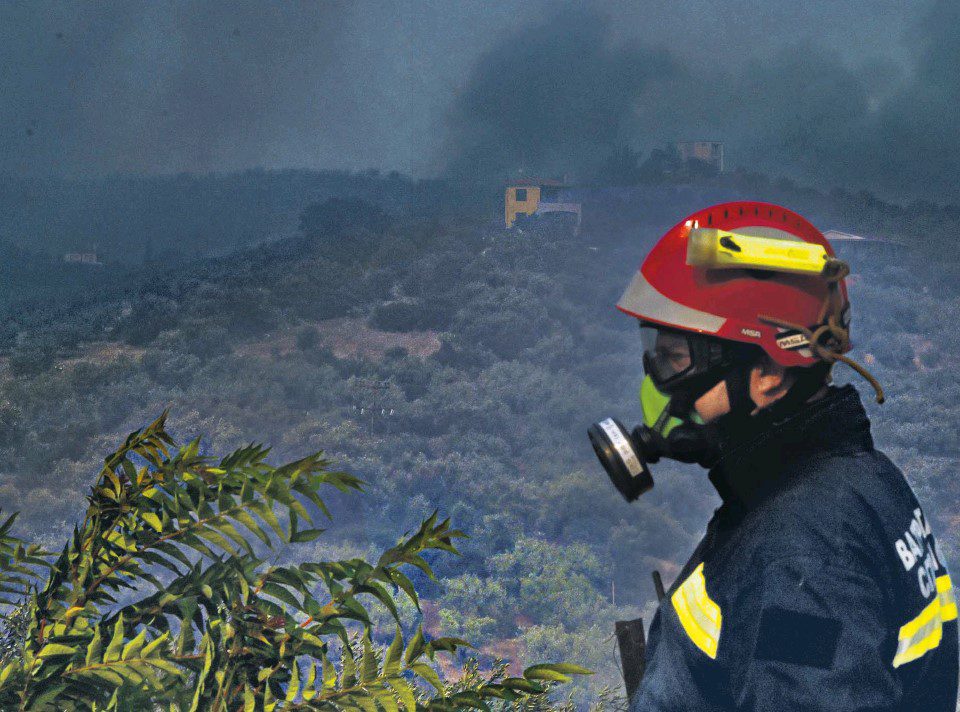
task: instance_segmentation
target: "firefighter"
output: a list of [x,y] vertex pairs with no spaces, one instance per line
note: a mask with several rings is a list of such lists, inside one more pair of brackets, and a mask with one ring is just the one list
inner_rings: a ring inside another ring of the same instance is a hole
[[874,385],[880,403],[884,394],[872,376],[849,357],[849,306],[844,278],[849,271],[814,225],[790,210],[766,203],[732,202],[697,211],[671,229],[653,248],[616,306],[640,321],[646,376],[640,391],[645,423],[631,433],[610,431],[622,472],[618,486],[630,499],[652,485],[648,467],[662,456],[703,465],[722,500],[694,553],[665,594],[650,628],[645,675],[632,700],[632,710],[825,710],[956,712],[958,682],[957,604],[953,587],[929,521],[902,473],[874,445],[865,409],[854,386],[832,386],[831,367],[840,360],[854,367]]

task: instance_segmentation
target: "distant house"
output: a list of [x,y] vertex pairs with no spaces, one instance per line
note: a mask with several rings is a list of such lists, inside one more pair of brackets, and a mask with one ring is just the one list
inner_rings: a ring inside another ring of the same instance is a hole
[[505,226],[509,228],[513,227],[518,217],[540,215],[548,213],[568,213],[576,216],[576,226],[579,231],[582,217],[581,203],[573,199],[570,186],[560,181],[546,179],[542,180],[533,179],[512,183],[506,187],[504,207]]
[[678,156],[682,164],[686,164],[692,161],[699,161],[710,165],[718,172],[724,172],[724,151],[723,143],[718,141],[695,140],[693,141],[679,141],[674,144]]
[[68,263],[101,266],[103,265],[96,252],[68,252],[63,255],[63,262]]

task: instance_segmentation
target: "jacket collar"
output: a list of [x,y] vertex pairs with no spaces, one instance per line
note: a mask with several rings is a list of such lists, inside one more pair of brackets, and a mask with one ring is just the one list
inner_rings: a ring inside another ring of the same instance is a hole
[[869,421],[857,391],[852,385],[831,388],[825,396],[781,420],[773,420],[760,414],[735,427],[731,422],[720,426],[720,457],[708,475],[723,500],[736,508],[751,508],[784,486],[793,475],[802,473],[803,468],[794,466],[817,454],[828,452],[871,450],[873,446]]

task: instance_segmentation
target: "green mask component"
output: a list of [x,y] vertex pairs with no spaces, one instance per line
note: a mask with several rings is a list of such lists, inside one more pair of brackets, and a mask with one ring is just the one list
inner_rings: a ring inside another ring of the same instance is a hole
[[648,375],[642,380],[639,391],[639,398],[643,415],[644,425],[666,439],[674,428],[686,422],[702,425],[703,421],[695,411],[691,411],[687,418],[682,419],[670,414],[671,396],[663,393],[656,386],[652,378]]

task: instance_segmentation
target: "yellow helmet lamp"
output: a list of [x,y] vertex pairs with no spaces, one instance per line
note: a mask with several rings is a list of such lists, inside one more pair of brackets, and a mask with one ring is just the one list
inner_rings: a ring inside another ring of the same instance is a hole
[[748,269],[815,276],[819,275],[828,276],[841,267],[842,261],[830,256],[822,245],[805,241],[747,235],[715,228],[690,228],[687,244],[686,265],[711,269]]

